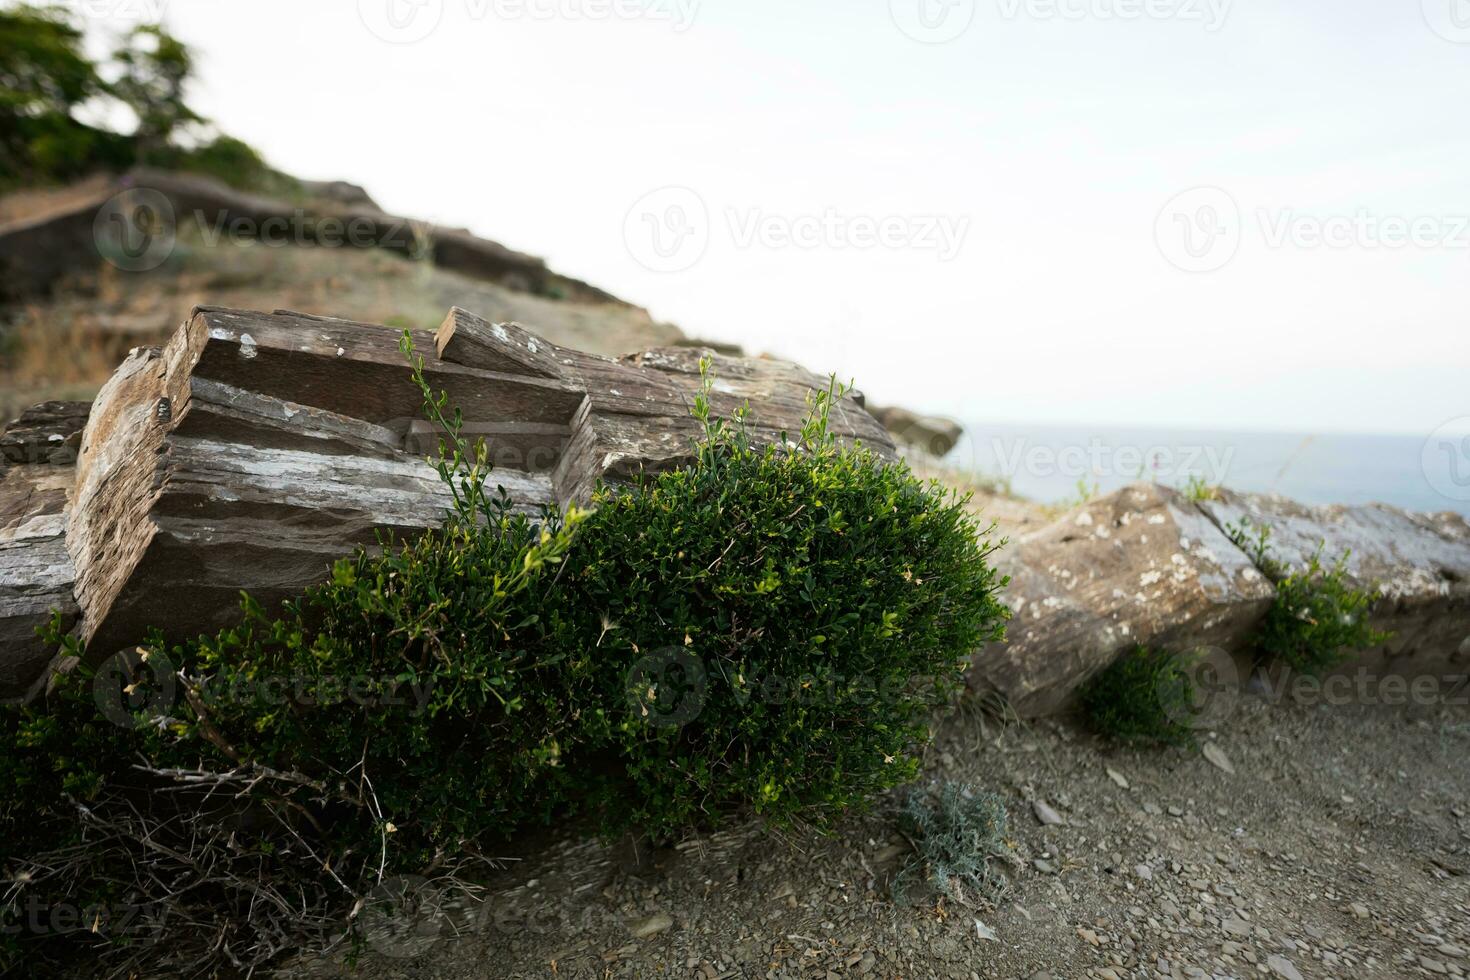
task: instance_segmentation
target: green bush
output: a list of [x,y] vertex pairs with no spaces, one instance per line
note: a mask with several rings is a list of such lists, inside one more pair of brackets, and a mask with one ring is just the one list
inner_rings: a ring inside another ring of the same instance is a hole
[[913,852],[895,877],[892,892],[899,901],[910,901],[914,887],[922,881],[949,899],[971,906],[980,901],[997,904],[1008,891],[1008,881],[992,864],[1009,853],[1006,840],[1007,817],[1003,802],[995,795],[966,785],[946,783],[936,799],[920,793],[911,793],[898,817],[900,830],[913,847]]
[[[826,413],[837,391],[824,392],[795,445],[754,449],[740,429],[709,420],[707,399],[697,400],[708,433],[691,468],[659,475],[624,493],[598,490],[595,509],[526,519],[490,489],[487,452],[462,440],[460,418],[427,385],[414,359],[427,413],[446,433],[438,469],[455,497],[443,528],[336,562],[330,579],[270,615],[246,596],[240,623],[215,635],[168,645],[155,633],[131,656],[57,676],[46,702],[0,712],[0,855],[11,883],[0,922],[0,970],[23,959],[33,972],[70,939],[103,944],[120,968],[202,969],[225,961],[248,967],[340,935],[341,916],[395,872],[449,878],[470,874],[486,847],[529,825],[591,812],[610,831],[636,827],[662,838],[748,811],[782,823],[823,820],[914,774],[931,706],[955,688],[969,653],[1002,630],[989,544],[958,502],[826,434]],[[67,929],[17,928],[31,909],[91,908]],[[121,922],[167,920],[168,944],[147,943]]]
[[1276,596],[1255,639],[1258,663],[1282,663],[1307,674],[1320,674],[1343,662],[1348,650],[1364,649],[1386,642],[1392,634],[1371,628],[1368,617],[1375,599],[1373,592],[1351,588],[1347,580],[1347,563],[1351,553],[1345,552],[1329,565],[1323,563],[1324,541],[1303,567],[1293,569],[1270,556],[1270,526],[1259,526],[1252,536],[1248,520],[1228,528],[1232,540],[1246,551],[1276,585]]
[[986,560],[993,549],[959,500],[919,481],[902,465],[883,465],[863,449],[840,446],[826,431],[827,413],[840,388],[818,393],[814,415],[794,446],[753,448],[740,428],[710,424],[703,398],[694,408],[710,428],[693,467],[660,475],[626,493],[599,492],[595,518],[581,531],[565,597],[550,614],[555,642],[568,648],[597,637],[599,700],[592,737],[606,758],[608,774],[595,796],[611,827],[638,826],[660,837],[715,822],[730,812],[752,810],[778,823],[822,821],[914,776],[933,706],[957,690],[970,654],[1001,635],[1004,613],[995,596],[1002,583]]
[[1107,737],[1126,742],[1179,745],[1195,743],[1195,733],[1190,721],[1195,712],[1196,690],[1185,660],[1178,654],[1139,646],[1125,654],[1085,684],[1079,694],[1079,702],[1085,721],[1092,730]]

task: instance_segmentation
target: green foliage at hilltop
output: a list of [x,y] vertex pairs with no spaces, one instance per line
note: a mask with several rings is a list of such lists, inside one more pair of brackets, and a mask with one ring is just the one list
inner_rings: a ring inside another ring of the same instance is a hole
[[[933,706],[956,688],[969,655],[1003,629],[989,542],[958,500],[828,434],[827,413],[842,389],[817,393],[808,424],[783,447],[755,447],[741,427],[711,420],[705,396],[695,406],[707,429],[692,465],[618,492],[599,488],[591,510],[526,518],[494,489],[487,447],[464,440],[460,416],[429,386],[404,334],[427,414],[444,432],[437,466],[454,499],[442,528],[337,561],[330,579],[272,613],[246,598],[240,622],[216,634],[169,645],[158,633],[98,669],[59,674],[46,700],[0,712],[0,858],[9,883],[0,917],[0,970],[23,961],[32,974],[65,969],[82,946],[122,972],[208,971],[225,964],[248,970],[298,947],[318,947],[357,929],[356,913],[385,879],[400,872],[451,882],[470,876],[510,834],[548,821],[595,815],[607,830],[636,829],[664,839],[741,814],[820,825],[914,774]],[[65,928],[36,928],[35,911],[94,909]],[[167,943],[137,926],[166,920]]]
[[[256,153],[238,140],[211,132],[203,118],[187,105],[186,96],[195,65],[188,47],[157,24],[140,25],[119,39],[109,57],[96,62],[86,54],[77,12],[61,6],[20,4],[0,9],[0,191],[73,179],[98,170],[116,171],[140,164],[204,172],[248,190],[282,190],[294,182],[270,169]],[[82,121],[81,117],[120,108],[135,121],[130,131],[121,132]]]

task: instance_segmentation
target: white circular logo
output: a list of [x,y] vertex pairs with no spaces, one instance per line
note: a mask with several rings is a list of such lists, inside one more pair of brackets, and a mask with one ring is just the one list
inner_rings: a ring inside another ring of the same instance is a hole
[[1470,0],[1421,0],[1422,9],[1426,22],[1432,30],[1442,38],[1455,43],[1470,43]]
[[954,40],[966,32],[973,22],[976,12],[976,0],[889,0],[890,14],[895,25],[911,39],[928,44],[940,44]]
[[358,925],[364,940],[381,955],[394,958],[413,958],[424,954],[444,936],[448,923],[442,891],[421,875],[407,874],[386,878],[364,898]]
[[1217,728],[1233,714],[1240,697],[1240,674],[1234,658],[1222,648],[1206,646],[1180,658],[1178,675],[1165,675],[1160,678],[1159,700],[1166,715],[1175,722],[1195,730]]
[[635,260],[651,271],[665,273],[687,270],[697,263],[708,247],[711,230],[708,210],[701,196],[688,188],[671,186],[652,191],[640,198],[626,215],[623,229],[626,246]]
[[1160,212],[1155,222],[1155,239],[1160,252],[1172,265],[1186,272],[1210,272],[1220,269],[1233,259],[1241,242],[1242,228],[1240,211],[1233,197],[1218,187],[1199,187],[1184,192],[1171,199]]
[[436,30],[444,14],[444,0],[358,0],[358,11],[361,21],[373,35],[388,43],[409,44],[423,40]]
[[1447,499],[1460,502],[1470,501],[1470,415],[1450,420],[1436,430],[1425,443],[1421,455],[1422,470],[1430,486]]
[[129,188],[111,197],[103,204],[94,218],[93,233],[95,247],[104,259],[121,270],[129,272],[149,271],[163,264],[173,252],[176,243],[177,231],[174,207],[168,197],[158,191],[146,188]]
[[99,665],[92,682],[94,702],[102,715],[118,727],[129,729],[137,727],[140,711],[148,719],[166,715],[175,702],[177,689],[176,675],[170,660],[160,652],[137,648],[114,655]]

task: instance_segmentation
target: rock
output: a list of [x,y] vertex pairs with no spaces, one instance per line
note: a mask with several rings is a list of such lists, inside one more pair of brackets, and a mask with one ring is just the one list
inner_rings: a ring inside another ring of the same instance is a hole
[[963,429],[957,422],[943,418],[919,415],[903,408],[895,407],[872,407],[871,412],[888,431],[898,443],[911,448],[915,448],[936,458],[942,458],[951,451],[963,435]]
[[979,919],[974,917],[974,923],[976,930],[978,939],[982,941],[995,942],[999,942],[999,938],[995,931]]
[[63,630],[71,629],[78,611],[73,594],[75,571],[66,543],[67,511],[75,478],[74,460],[89,407],[82,402],[47,402],[27,410],[0,433],[0,578],[0,699],[21,696],[52,655],[34,632],[50,620],[53,609],[61,613]]
[[[326,576],[332,562],[360,546],[375,547],[380,530],[409,535],[438,524],[449,502],[448,490],[424,458],[438,439],[421,416],[421,398],[398,346],[400,332],[374,325],[282,312],[271,314],[200,308],[164,347],[136,349],[99,393],[82,437],[66,531],[83,643],[94,662],[139,641],[152,625],[173,639],[216,631],[236,618],[242,589],[268,608]],[[687,409],[698,387],[701,356],[712,356],[717,379],[711,409],[723,418],[750,404],[749,432],[757,443],[775,442],[801,425],[809,392],[827,382],[785,361],[727,358],[687,348],[659,348],[616,360],[557,347],[511,324],[492,324],[454,309],[437,335],[421,332],[415,337],[430,384],[464,412],[467,436],[491,439],[496,482],[525,513],[584,500],[599,480],[615,484],[688,461],[700,431]],[[853,395],[836,404],[830,421],[838,438],[859,439],[883,458],[894,458],[887,435]],[[46,518],[56,525],[60,496]]]
[[0,432],[0,472],[8,466],[47,464],[69,465],[75,462],[82,431],[88,418],[90,402],[49,401],[27,409]]
[[1355,918],[1363,920],[1370,918],[1370,912],[1366,905],[1357,902],[1349,903],[1348,910]]
[[1284,980],[1302,980],[1302,976],[1290,960],[1278,954],[1270,954],[1266,960],[1266,964],[1269,969]]
[[1204,758],[1217,768],[1229,774],[1234,775],[1236,771],[1231,761],[1222,748],[1212,742],[1207,742],[1202,745],[1201,751]]
[[1125,790],[1130,788],[1129,782],[1125,776],[1116,770],[1111,768],[1107,768],[1106,772],[1108,776],[1116,785]]
[[667,931],[673,927],[673,919],[668,915],[661,912],[630,924],[629,930],[635,938],[644,939],[649,938]]
[[998,691],[1022,717],[1048,714],[1066,706],[1076,688],[1127,650],[1142,643],[1186,652],[1206,645],[1231,652],[1243,648],[1275,595],[1272,586],[1248,558],[1193,503],[1169,489],[1151,484],[1136,484],[1085,505],[1044,528],[1023,536],[1000,555],[1000,567],[1013,578],[1004,599],[1014,612],[1003,644],[992,644],[975,656],[969,678],[973,687]]
[[1251,926],[1242,920],[1234,918],[1227,918],[1222,923],[1221,929],[1228,935],[1238,938],[1248,938],[1252,932]]
[[360,206],[376,210],[382,210],[362,186],[341,180],[323,181],[300,180],[303,192],[309,197],[337,204]]
[[1039,798],[1032,801],[1033,812],[1040,823],[1044,826],[1054,826],[1061,825],[1065,822],[1055,809]]
[[1152,880],[1153,876],[1153,870],[1149,865],[1140,863],[1134,869],[1136,876],[1143,880],[1148,881]]
[[1216,498],[1200,505],[1219,527],[1240,526],[1243,521],[1271,528],[1269,558],[1298,571],[1322,544],[1324,564],[1347,552],[1346,575],[1352,587],[1372,590],[1379,594],[1370,618],[1373,627],[1395,633],[1382,647],[1355,654],[1347,667],[1402,674],[1461,673],[1470,661],[1467,621],[1470,616],[1470,524],[1458,513],[1421,514],[1382,504],[1355,506],[1307,506],[1282,497],[1222,491]]
[[75,570],[66,545],[66,514],[74,475],[72,467],[45,463],[12,467],[0,472],[0,699],[22,696],[53,654],[37,637],[35,630],[49,621],[53,608],[61,612],[63,629],[70,629],[79,612],[73,596]]
[[107,208],[134,203],[126,195],[136,195],[137,206],[172,211],[159,216],[178,225],[189,219],[209,228],[291,228],[336,227],[335,244],[351,247],[374,247],[415,256],[424,246],[436,266],[523,292],[591,303],[620,302],[613,296],[582,281],[555,274],[538,258],[474,236],[464,229],[437,226],[383,213],[360,189],[341,182],[312,186],[325,189],[304,209],[299,202],[246,193],[205,175],[138,167],[121,176],[91,178],[72,186],[54,207],[6,224],[0,234],[0,300],[13,302],[48,292],[64,275],[96,266],[102,259],[93,227],[108,216]]

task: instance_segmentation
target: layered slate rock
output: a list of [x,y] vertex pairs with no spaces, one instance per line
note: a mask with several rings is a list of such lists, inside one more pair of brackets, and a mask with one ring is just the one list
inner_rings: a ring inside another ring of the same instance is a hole
[[13,466],[46,464],[57,465],[70,465],[75,462],[81,434],[90,410],[90,403],[71,401],[48,401],[27,409],[0,432],[0,470]]
[[[332,561],[389,533],[408,534],[439,524],[449,503],[448,492],[423,456],[437,445],[394,329],[281,311],[268,314],[200,307],[163,348],[137,349],[100,392],[82,438],[67,543],[75,565],[80,638],[95,661],[137,642],[155,625],[173,639],[215,630],[236,618],[242,589],[268,607],[325,577]],[[497,466],[493,480],[528,514],[585,500],[599,480],[618,482],[689,459],[699,426],[687,414],[700,385],[700,350],[662,349],[614,360],[556,347],[512,324],[492,324],[455,309],[438,332],[413,335],[429,383],[463,413],[466,436],[486,438]],[[748,400],[756,441],[773,441],[800,427],[811,391],[826,382],[792,365],[713,356],[715,364],[714,412],[727,417]],[[891,458],[893,444],[854,394],[833,408],[833,431]]]
[[1186,650],[1209,646],[1232,652],[1243,648],[1275,595],[1271,583],[1196,505],[1167,488],[1152,484],[1137,484],[1090,502],[1049,525],[1013,541],[1000,555],[1000,565],[1013,580],[1003,599],[1013,611],[1005,643],[991,645],[977,655],[970,677],[972,686],[997,691],[1023,716],[1047,715],[1066,705],[1077,688],[1127,649],[1139,644]]
[[1200,506],[1220,528],[1269,526],[1269,557],[1289,571],[1300,571],[1320,546],[1325,565],[1347,552],[1346,572],[1349,585],[1377,594],[1370,619],[1374,627],[1394,633],[1388,642],[1375,649],[1352,654],[1350,668],[1386,669],[1398,674],[1454,674],[1470,670],[1470,524],[1456,513],[1420,514],[1383,504],[1310,506],[1275,495],[1246,494],[1223,490]]
[[85,403],[49,402],[27,411],[0,433],[0,570],[0,699],[21,695],[28,679],[40,671],[51,655],[35,632],[58,611],[64,628],[70,628],[78,612],[73,596],[74,568],[65,543],[67,509],[74,478],[73,460],[87,414]]

